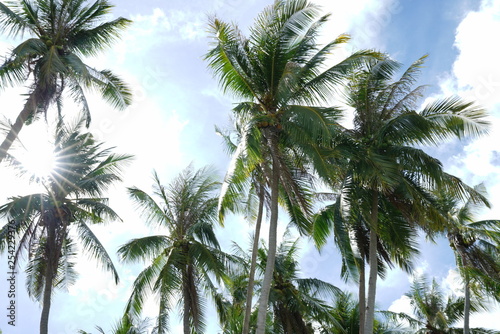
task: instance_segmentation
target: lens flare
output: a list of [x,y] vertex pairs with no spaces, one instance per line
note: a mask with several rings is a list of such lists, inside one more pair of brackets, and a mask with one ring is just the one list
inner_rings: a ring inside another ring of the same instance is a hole
[[41,140],[37,141],[32,139],[29,144],[24,144],[25,150],[17,157],[21,164],[23,169],[29,174],[34,176],[37,178],[47,178],[54,170],[56,166],[56,160],[54,154],[54,146],[48,142]]

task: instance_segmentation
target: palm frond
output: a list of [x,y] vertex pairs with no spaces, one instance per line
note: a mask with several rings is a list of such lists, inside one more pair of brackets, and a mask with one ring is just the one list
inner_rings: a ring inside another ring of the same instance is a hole
[[147,261],[153,259],[157,257],[166,249],[171,246],[172,241],[166,236],[160,235],[155,236],[150,236],[132,240],[121,246],[117,251],[122,261],[133,262],[138,260]]
[[84,249],[90,256],[96,260],[98,260],[103,268],[112,273],[115,283],[118,284],[119,280],[118,273],[110,257],[104,247],[89,227],[83,222],[79,222],[77,228],[78,234]]

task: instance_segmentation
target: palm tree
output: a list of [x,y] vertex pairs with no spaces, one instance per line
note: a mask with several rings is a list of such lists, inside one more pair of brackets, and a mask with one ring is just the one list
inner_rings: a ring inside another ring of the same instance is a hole
[[[364,324],[366,308],[366,294],[365,263],[369,263],[370,225],[363,215],[360,198],[364,198],[362,189],[356,189],[352,181],[348,179],[341,186],[334,202],[321,209],[316,215],[314,220],[313,237],[316,244],[320,249],[326,244],[328,235],[333,234],[334,240],[342,255],[342,278],[347,281],[354,281],[358,284],[359,308],[358,312],[359,316],[359,333],[364,333]],[[378,217],[380,226],[377,243],[377,265],[378,275],[384,279],[388,267],[393,269],[396,265],[409,273],[413,271],[412,258],[419,253],[416,246],[417,230],[410,225],[400,209],[395,207],[386,198],[380,198]]]
[[108,70],[97,70],[82,62],[81,56],[93,56],[106,49],[119,37],[120,33],[131,21],[120,17],[112,21],[100,23],[110,12],[113,6],[106,0],[98,0],[86,6],[85,0],[16,0],[6,3],[0,2],[0,31],[15,37],[30,37],[13,49],[0,66],[0,85],[4,86],[28,83],[28,97],[22,110],[9,130],[7,136],[0,146],[0,162],[5,158],[10,147],[16,139],[24,124],[29,124],[41,113],[45,114],[52,103],[57,105],[59,116],[61,116],[62,97],[63,91],[67,89],[74,100],[81,105],[83,111],[86,115],[87,127],[90,121],[90,111],[84,92],[84,88],[92,88],[99,92],[103,98],[115,107],[122,109],[131,103],[131,94],[129,89],[118,77]]
[[150,262],[149,266],[140,273],[133,284],[133,290],[126,307],[126,313],[136,317],[140,315],[146,296],[151,292],[157,293],[160,299],[158,316],[155,328],[158,334],[168,332],[169,313],[175,300],[181,300],[184,332],[188,334],[194,330],[198,333],[202,333],[205,327],[203,305],[205,305],[202,289],[215,294],[215,286],[211,278],[221,279],[224,275],[226,258],[221,251],[212,226],[217,219],[217,198],[213,193],[219,185],[206,167],[196,171],[188,167],[166,187],[161,185],[158,175],[154,173],[155,189],[154,194],[161,202],[157,202],[152,196],[137,188],[129,188],[129,194],[143,213],[147,223],[166,229],[166,234],[150,236],[131,240],[117,250],[123,261],[132,262],[140,260]]
[[[229,150],[233,155],[233,161],[224,181],[219,201],[219,215],[222,222],[227,211],[246,214],[247,219],[255,220],[255,234],[253,238],[253,245],[251,255],[244,320],[242,333],[249,333],[250,321],[254,288],[254,279],[257,262],[258,245],[261,225],[265,209],[269,209],[270,197],[266,182],[265,171],[266,166],[263,161],[259,136],[259,131],[255,129],[246,133],[242,129],[243,121],[236,123],[237,133],[222,134]],[[291,225],[296,227],[302,233],[309,233],[310,223],[299,205],[312,203],[311,180],[313,176],[291,164],[287,172],[292,172],[284,180],[288,189],[280,188],[280,204],[289,213]],[[232,134],[236,135],[237,143],[232,142]],[[293,157],[286,157],[283,161],[292,161]],[[289,193],[296,197],[290,198]]]
[[[314,333],[314,324],[319,323],[323,324],[330,323],[335,323],[335,319],[331,316],[332,309],[328,302],[335,299],[340,294],[340,290],[336,287],[324,281],[314,278],[303,278],[299,277],[299,265],[297,259],[298,245],[299,239],[294,241],[286,240],[282,242],[278,248],[272,286],[270,296],[270,304],[273,314],[274,332],[291,334],[296,333],[304,333],[302,334]],[[267,253],[265,248],[260,248],[259,255],[263,269],[267,259]]]
[[[496,300],[500,300],[499,290],[500,286],[500,264],[497,258],[497,254],[500,247],[500,220],[489,220],[475,221],[474,216],[478,209],[485,205],[489,207],[489,202],[478,202],[470,198],[461,206],[459,200],[450,195],[442,193],[440,199],[441,209],[448,219],[446,233],[451,247],[454,252],[459,271],[464,281],[465,300],[464,305],[464,334],[469,334],[470,300],[471,287],[477,297],[486,291]],[[480,185],[474,188],[484,194],[484,186]]]
[[[410,231],[419,225],[429,232],[444,222],[434,205],[430,191],[436,187],[446,187],[450,192],[463,196],[469,192],[477,199],[482,197],[456,178],[443,172],[440,162],[413,145],[434,144],[453,136],[478,135],[484,132],[488,123],[484,120],[484,112],[470,103],[464,102],[457,98],[448,98],[431,103],[419,112],[415,111],[416,103],[422,94],[423,86],[412,87],[425,57],[418,60],[409,67],[398,80],[393,82],[392,78],[401,65],[387,58],[368,60],[363,68],[353,74],[348,85],[346,95],[347,104],[354,108],[354,128],[336,132],[334,149],[328,154],[336,175],[341,177],[339,193],[343,195],[341,205],[349,204],[354,221],[366,224],[369,233],[361,238],[369,242],[368,249],[357,247],[361,257],[358,261],[350,255],[350,264],[356,264],[360,270],[360,282],[364,277],[364,260],[368,259],[370,270],[365,311],[365,324],[362,333],[372,333],[373,329],[376,283],[380,265],[380,247],[382,231],[395,230],[391,225],[401,227],[407,236],[416,235]],[[326,237],[328,224],[322,224],[315,234],[320,241]],[[338,204],[334,207],[337,213],[330,214],[333,218],[341,216],[343,207]],[[404,265],[404,256],[411,253],[395,254],[399,256],[398,263]],[[363,290],[360,285],[360,304],[364,303]],[[333,179],[333,187],[338,186],[339,181]],[[349,246],[343,245],[344,249],[349,253]],[[398,220],[393,218],[398,211]],[[389,225],[382,224],[384,218]],[[401,242],[396,237],[392,241]],[[407,248],[413,252],[414,246]]]
[[[266,188],[265,180],[264,165],[261,160],[260,153],[256,146],[251,144],[252,137],[244,133],[245,126],[236,122],[235,127],[237,131],[224,133],[218,128],[216,130],[224,139],[227,149],[232,155],[231,167],[226,174],[219,199],[219,219],[223,224],[227,210],[236,213],[243,213],[250,220],[255,220],[255,234],[253,238],[253,243],[250,262],[250,269],[248,273],[248,280],[244,315],[242,329],[238,331],[244,334],[248,334],[250,330],[250,321],[255,280],[254,281],[257,262],[257,257],[261,226],[263,218],[265,204],[269,202],[269,195]],[[237,143],[233,141],[232,134],[237,135]],[[254,211],[257,205],[257,212]]]
[[0,250],[5,251],[9,234],[12,228],[17,239],[16,262],[25,250],[28,258],[27,273],[27,284],[29,295],[42,303],[42,311],[40,323],[40,333],[47,334],[52,291],[54,287],[63,288],[69,285],[75,280],[74,260],[77,255],[74,240],[74,236],[80,241],[84,251],[101,263],[104,268],[112,273],[116,283],[118,283],[118,274],[108,254],[88,224],[100,224],[110,220],[119,219],[117,215],[108,205],[108,199],[101,197],[108,186],[120,180],[119,171],[130,156],[112,154],[109,149],[102,149],[100,144],[95,141],[90,134],[79,132],[84,120],[80,120],[74,127],[59,126],[56,135],[54,154],[57,166],[46,179],[36,179],[44,186],[45,192],[10,198],[8,202],[0,207],[0,215],[8,218],[12,222],[0,229]]
[[[326,324],[322,325],[318,334],[354,334],[359,333],[359,329],[362,324],[359,311],[360,309],[357,302],[351,293],[347,292],[343,292],[335,298],[331,313],[335,320],[335,324]],[[395,324],[389,319],[376,319],[374,325],[374,334],[398,334],[409,333],[408,331],[399,325]]]
[[[385,227],[381,225],[380,218],[388,208],[397,209],[410,227],[419,225],[429,232],[444,222],[433,205],[432,197],[429,192],[436,187],[445,187],[452,193],[463,196],[468,192],[473,193],[476,199],[480,196],[456,178],[443,172],[440,162],[414,146],[418,144],[436,144],[447,138],[455,136],[461,138],[467,135],[479,135],[485,132],[487,123],[484,111],[468,102],[464,102],[457,97],[447,98],[430,103],[420,112],[415,111],[418,100],[422,95],[423,86],[413,87],[418,72],[425,59],[425,55],[411,65],[397,81],[391,80],[401,65],[389,58],[369,60],[360,70],[353,74],[348,85],[346,96],[347,104],[354,108],[354,128],[345,130],[333,152],[331,160],[333,166],[341,166],[344,171],[336,174],[342,175],[346,197],[359,211],[369,228],[369,244],[367,256],[370,269],[366,307],[364,334],[373,334],[373,327],[376,286],[379,262],[379,247],[380,233]],[[335,150],[346,153],[349,161],[339,163]],[[393,224],[389,218],[388,223]]]
[[[405,295],[409,298],[413,312],[413,316],[403,313],[383,312],[393,319],[406,320],[414,330],[414,333],[421,334],[456,334],[463,333],[463,329],[458,327],[453,327],[456,323],[464,318],[464,298],[451,295],[446,298],[435,280],[430,284],[424,276],[414,278],[410,291]],[[498,331],[481,328],[472,328],[470,333],[477,334],[496,334],[500,332]],[[478,312],[481,308],[481,304],[477,303],[474,300],[471,304],[471,312]]]
[[[331,124],[335,123],[339,112],[334,108],[317,107],[322,102],[328,102],[336,86],[347,72],[363,58],[372,54],[368,52],[360,52],[331,67],[325,67],[328,56],[336,46],[347,41],[349,36],[343,35],[321,48],[315,45],[319,30],[329,15],[319,16],[319,7],[302,0],[277,0],[258,16],[248,38],[244,37],[236,26],[222,22],[216,18],[211,20],[210,27],[215,46],[206,55],[210,67],[218,78],[224,91],[232,93],[243,101],[233,110],[237,120],[244,119],[245,133],[251,133],[259,147],[263,170],[270,195],[270,220],[268,258],[259,303],[257,334],[263,334],[274,268],[277,244],[278,200],[281,187],[306,218],[310,213],[310,205],[302,200],[301,194],[296,192],[290,179],[301,166],[313,165],[314,170],[320,175],[328,174],[317,144],[329,144]],[[307,171],[304,166],[301,172]]]
[[[112,328],[110,334],[149,334],[148,328],[149,328],[150,318],[140,319],[131,319],[129,315],[124,315]],[[96,326],[97,331],[102,334],[106,334],[104,330],[100,327]],[[77,333],[82,334],[91,334],[91,333],[81,330]]]
[[[224,281],[225,291],[218,294],[216,300],[217,311],[221,328],[221,334],[240,334],[243,332],[243,328],[245,313],[245,305],[247,288],[249,284],[249,278],[247,267],[242,266],[242,270],[234,272],[228,272]],[[245,265],[248,265],[248,261],[245,261]]]

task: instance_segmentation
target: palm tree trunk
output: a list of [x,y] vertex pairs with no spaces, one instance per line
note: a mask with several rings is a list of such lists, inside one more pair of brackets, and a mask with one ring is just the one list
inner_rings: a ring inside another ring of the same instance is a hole
[[0,162],[2,162],[6,156],[8,151],[12,145],[15,140],[17,139],[18,135],[29,116],[33,114],[36,110],[37,103],[36,98],[36,92],[32,92],[29,96],[23,108],[23,109],[17,117],[15,123],[11,127],[6,137],[0,146]]
[[269,129],[266,132],[272,159],[272,168],[270,184],[271,196],[270,211],[271,215],[270,220],[268,254],[259,303],[256,334],[265,334],[266,324],[266,318],[268,305],[269,295],[273,278],[277,245],[277,234],[278,212],[278,192],[280,171],[277,150],[277,134]]
[[49,315],[51,304],[51,293],[53,285],[53,280],[56,268],[58,262],[58,258],[56,248],[55,221],[46,220],[47,236],[46,247],[47,265],[45,275],[45,284],[43,296],[43,300],[41,316],[40,323],[40,334],[48,334],[48,325]]
[[358,300],[359,298],[359,306],[358,304],[359,312],[359,334],[364,334],[365,322],[366,299],[366,295],[365,268],[365,260],[364,251],[360,249],[361,261],[359,268],[359,285],[358,289],[359,293]]
[[183,308],[183,333],[185,334],[189,334],[191,333],[189,320],[190,306],[190,297],[188,279],[187,269],[186,269],[183,274],[183,303],[184,301]]
[[53,282],[53,278],[54,272],[51,265],[47,265],[46,271],[46,275],[44,291],[43,298],[43,305],[41,314],[40,325],[40,334],[48,334],[48,325],[49,313],[51,305],[51,294]]
[[259,204],[257,217],[255,229],[255,232],[252,250],[251,263],[247,292],[245,311],[243,329],[242,334],[249,334],[251,312],[254,283],[255,272],[258,249],[263,212],[264,202],[264,185],[259,184]]
[[378,258],[377,254],[378,234],[378,195],[376,191],[373,191],[372,196],[371,217],[369,253],[369,264],[370,270],[369,274],[368,291],[365,320],[365,325],[364,334],[373,334],[375,298],[376,294],[376,287],[378,272]]
[[466,273],[465,282],[465,288],[464,286],[465,291],[464,310],[464,325],[463,329],[464,334],[469,334],[470,332],[470,321],[469,323],[470,317],[470,282],[468,277]]

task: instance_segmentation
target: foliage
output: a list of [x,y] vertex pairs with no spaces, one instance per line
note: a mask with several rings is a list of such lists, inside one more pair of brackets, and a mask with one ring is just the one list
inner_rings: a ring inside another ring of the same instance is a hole
[[[451,295],[446,297],[434,278],[430,284],[425,276],[414,277],[410,290],[406,295],[409,299],[413,311],[413,315],[402,313],[384,312],[388,317],[405,321],[418,333],[440,334],[463,333],[463,329],[458,327],[454,327],[464,316],[464,298]],[[471,333],[490,333],[492,334],[500,332],[481,328],[471,328]],[[472,300],[471,305],[471,312],[477,312],[481,309],[481,305]]]
[[0,87],[22,84],[27,84],[29,92],[27,102],[1,146],[0,157],[1,161],[17,136],[24,123],[30,123],[40,114],[45,114],[52,103],[57,106],[59,117],[62,117],[63,92],[66,90],[74,101],[80,105],[86,119],[87,128],[91,119],[89,106],[84,91],[88,89],[98,91],[103,99],[115,107],[122,109],[131,104],[131,92],[122,80],[109,70],[98,70],[83,63],[82,57],[96,55],[108,48],[120,35],[121,31],[132,22],[121,17],[108,22],[101,22],[110,13],[113,6],[106,0],[97,0],[88,6],[84,0],[16,0],[4,3],[0,1],[0,31],[15,37],[29,37],[13,48],[0,66]]
[[[92,230],[89,224],[101,224],[120,218],[108,205],[108,199],[103,196],[108,187],[121,180],[120,171],[131,156],[111,153],[111,149],[103,149],[101,144],[95,141],[91,134],[81,132],[83,119],[72,126],[60,125],[56,132],[54,150],[56,166],[47,178],[32,178],[43,186],[45,192],[12,197],[0,207],[0,215],[7,218],[9,222],[0,229],[0,251],[6,251],[12,232],[17,241],[15,255],[16,264],[21,258],[23,254],[27,255],[28,262],[26,269],[28,294],[49,308],[52,287],[66,288],[76,281],[76,273],[74,269],[74,261],[77,253],[76,242],[80,243],[84,252],[94,259],[106,270],[112,273],[116,284],[119,280],[117,271],[109,255]],[[16,165],[22,171],[23,165]]]
[[149,236],[132,240],[120,247],[118,251],[120,258],[127,262],[143,261],[149,264],[139,275],[133,284],[133,290],[126,307],[126,313],[136,318],[140,315],[147,295],[154,292],[159,297],[158,314],[155,329],[157,333],[167,333],[170,311],[178,300],[181,307],[185,334],[190,334],[190,327],[198,333],[203,333],[205,326],[204,308],[206,303],[204,293],[215,293],[215,285],[213,278],[220,280],[224,275],[225,267],[228,257],[221,251],[212,226],[217,218],[217,198],[213,193],[219,184],[207,168],[196,171],[188,167],[166,187],[161,184],[158,175],[154,174],[155,188],[153,197],[138,188],[129,188],[129,194],[143,214],[147,224],[165,229],[166,234]]

